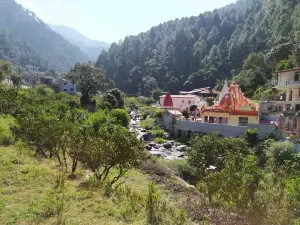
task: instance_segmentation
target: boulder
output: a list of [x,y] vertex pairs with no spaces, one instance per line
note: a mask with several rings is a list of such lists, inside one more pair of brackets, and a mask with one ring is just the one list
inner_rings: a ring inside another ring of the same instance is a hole
[[183,152],[181,151],[186,151],[187,147],[187,145],[180,145],[176,147],[177,151]]
[[164,143],[163,146],[164,148],[168,149],[172,148],[172,144],[168,143]]
[[152,150],[152,146],[145,146],[145,148],[149,151],[151,151]]
[[155,142],[151,142],[150,144],[149,142],[149,146],[154,147],[156,146],[156,143]]
[[144,141],[153,141],[153,137],[152,137],[151,133],[146,133],[142,135]]

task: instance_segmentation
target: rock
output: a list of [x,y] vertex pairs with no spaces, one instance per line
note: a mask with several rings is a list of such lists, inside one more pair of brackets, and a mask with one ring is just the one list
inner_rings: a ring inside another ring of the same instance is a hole
[[145,148],[149,151],[151,151],[152,150],[152,146],[145,146]]
[[153,141],[153,137],[152,137],[151,133],[146,133],[142,135],[144,141]]
[[153,146],[153,148],[158,149],[161,147],[159,146],[155,145],[157,146]]
[[139,129],[141,130],[139,131],[144,133],[148,131],[145,129]]
[[176,143],[173,141],[169,141],[166,143],[170,143],[172,146]]
[[162,156],[162,152],[158,151],[151,151],[151,154],[157,156]]
[[154,147],[156,146],[156,143],[155,142],[151,142],[150,144],[149,142],[149,146]]
[[176,147],[177,151],[180,151],[181,152],[186,150],[187,149],[187,145],[181,145]]
[[172,148],[172,144],[168,143],[164,143],[163,146],[164,148],[168,149]]

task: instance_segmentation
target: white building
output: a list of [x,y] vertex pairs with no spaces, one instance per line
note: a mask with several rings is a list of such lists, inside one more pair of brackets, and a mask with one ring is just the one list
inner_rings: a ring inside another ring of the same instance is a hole
[[58,88],[59,92],[65,92],[63,93],[73,94],[77,93],[76,85],[65,79],[60,79],[62,80],[58,80]]
[[201,102],[200,97],[199,97],[195,95],[171,95],[172,100],[173,102],[173,106],[170,106],[164,107],[164,103],[166,96],[167,95],[162,95],[164,96],[160,96],[160,104],[161,108],[166,108],[171,109],[169,108],[175,109],[181,112],[184,110],[190,111],[190,107],[194,105],[196,105],[199,110],[205,102]]

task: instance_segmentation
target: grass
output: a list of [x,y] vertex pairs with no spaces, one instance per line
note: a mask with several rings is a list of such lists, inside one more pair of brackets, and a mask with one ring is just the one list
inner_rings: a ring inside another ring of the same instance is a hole
[[[126,182],[118,191],[107,197],[105,193],[106,189],[93,182],[92,179],[87,177],[88,172],[80,168],[78,178],[71,180],[66,178],[63,188],[63,192],[58,192],[56,186],[58,168],[54,160],[45,159],[34,156],[28,151],[18,151],[19,143],[15,146],[5,147],[0,147],[0,224],[56,224],[59,219],[61,220],[61,224],[94,224],[117,225],[129,224],[138,225],[147,224],[148,213],[147,204],[148,185],[152,179],[150,175],[145,174],[138,170],[132,170],[126,176]],[[161,197],[156,207],[162,223],[160,224],[179,224],[189,224],[186,220],[185,215],[176,204],[179,203],[178,198],[163,185],[158,185],[159,190]],[[57,218],[60,211],[62,211],[61,218]],[[172,203],[168,202],[172,199]]]

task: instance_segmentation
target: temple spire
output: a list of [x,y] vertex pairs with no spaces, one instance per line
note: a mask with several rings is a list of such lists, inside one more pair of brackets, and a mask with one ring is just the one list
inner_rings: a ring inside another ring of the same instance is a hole
[[228,92],[229,88],[227,80],[225,80],[223,88],[219,96],[219,103],[221,101],[227,92]]

